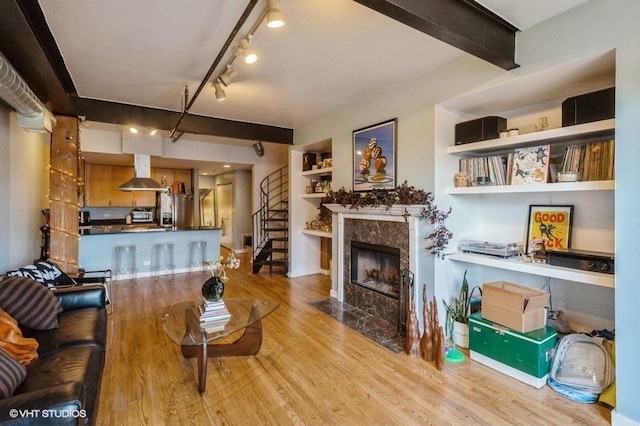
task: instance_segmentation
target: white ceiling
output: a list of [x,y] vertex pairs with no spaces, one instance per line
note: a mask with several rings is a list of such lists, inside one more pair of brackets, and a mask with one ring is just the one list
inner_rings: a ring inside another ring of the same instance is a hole
[[[260,54],[258,62],[250,66],[237,59],[233,64],[239,75],[226,89],[227,100],[216,101],[213,88],[207,85],[189,112],[196,114],[280,126],[294,129],[356,100],[360,94],[380,89],[424,74],[466,53],[378,13],[351,0],[280,0],[280,8],[286,19],[286,25],[279,29],[270,29],[263,23],[254,34],[253,45]],[[181,112],[185,85],[194,94],[248,2],[237,0],[108,0],[38,0],[78,92],[80,96]],[[478,1],[522,30],[589,0],[481,0]],[[245,36],[267,5],[267,0],[260,0],[239,36]],[[213,76],[221,73],[238,43],[237,38]]]

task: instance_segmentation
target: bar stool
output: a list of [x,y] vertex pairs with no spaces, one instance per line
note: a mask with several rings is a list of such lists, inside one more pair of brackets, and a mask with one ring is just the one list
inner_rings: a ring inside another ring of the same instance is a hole
[[194,241],[190,242],[189,249],[189,262],[188,266],[189,270],[189,273],[191,273],[195,270],[200,270],[204,264],[207,259],[206,255],[207,247],[207,241]]
[[153,256],[154,262],[152,268],[155,276],[158,277],[163,271],[162,275],[171,274],[175,274],[174,253],[174,243],[158,243],[153,245]]
[[136,245],[120,245],[115,247],[115,264],[114,273],[115,279],[121,279],[125,276],[129,276],[129,278],[136,279],[136,268],[137,264],[136,255]]

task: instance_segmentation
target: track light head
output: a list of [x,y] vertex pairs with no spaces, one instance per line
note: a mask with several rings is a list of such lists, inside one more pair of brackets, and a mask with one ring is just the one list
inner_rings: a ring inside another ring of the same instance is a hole
[[220,82],[225,86],[229,86],[233,79],[237,76],[237,72],[236,71],[232,69],[230,65],[228,65],[226,70],[219,78]]
[[222,101],[226,98],[226,94],[224,90],[223,90],[219,80],[213,84],[215,89],[215,96],[218,101]]
[[264,152],[264,147],[262,143],[263,142],[258,142],[253,145],[255,152],[258,157],[260,157],[264,156],[265,150]]
[[284,17],[280,11],[278,7],[278,0],[269,0],[269,6],[267,14],[267,26],[270,28],[279,28],[285,25]]
[[253,47],[252,48],[250,44],[249,37],[245,39],[241,40],[240,44],[239,49],[244,57],[245,63],[250,64],[255,63],[258,58],[257,53]]

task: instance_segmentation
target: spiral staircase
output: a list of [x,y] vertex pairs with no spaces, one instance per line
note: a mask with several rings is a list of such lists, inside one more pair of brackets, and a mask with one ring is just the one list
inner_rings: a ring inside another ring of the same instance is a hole
[[259,273],[264,266],[268,266],[271,273],[274,267],[281,271],[286,275],[289,268],[289,249],[288,245],[289,213],[288,185],[289,181],[288,165],[266,176],[260,184],[260,208],[252,216],[253,273]]

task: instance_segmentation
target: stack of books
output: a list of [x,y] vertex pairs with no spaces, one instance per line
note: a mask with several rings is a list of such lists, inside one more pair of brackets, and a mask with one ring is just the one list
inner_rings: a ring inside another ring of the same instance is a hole
[[226,325],[230,319],[231,315],[222,299],[215,301],[210,301],[203,298],[203,303],[199,306],[200,316],[200,325],[205,332],[212,332],[224,330]]

